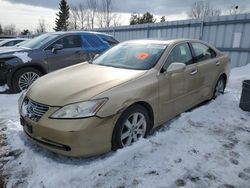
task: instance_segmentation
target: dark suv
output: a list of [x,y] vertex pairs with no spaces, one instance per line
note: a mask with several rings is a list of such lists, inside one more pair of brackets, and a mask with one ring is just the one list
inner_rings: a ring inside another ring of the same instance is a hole
[[8,87],[14,92],[18,92],[25,89],[40,76],[55,70],[90,60],[97,54],[99,54],[108,49],[119,42],[112,37],[112,36],[101,33],[83,31],[79,32],[62,32],[46,33],[26,42],[19,46],[4,48],[0,49],[0,84],[2,85],[7,83]]

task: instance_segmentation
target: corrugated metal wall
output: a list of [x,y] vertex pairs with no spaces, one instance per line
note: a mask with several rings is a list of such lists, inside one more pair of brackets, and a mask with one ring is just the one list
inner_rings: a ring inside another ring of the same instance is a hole
[[205,41],[213,45],[222,51],[228,54],[231,58],[231,66],[234,67],[246,65],[248,63],[250,63],[250,14],[238,14],[240,15],[221,16],[211,17],[205,18],[203,24],[201,24],[201,20],[194,20],[190,19],[188,20],[174,21],[162,23],[144,24],[129,26],[123,26],[111,28],[105,28],[95,29],[95,31],[102,32],[113,35],[117,40],[122,41],[135,39],[150,38],[164,38],[168,39],[183,38],[191,38],[200,39]]

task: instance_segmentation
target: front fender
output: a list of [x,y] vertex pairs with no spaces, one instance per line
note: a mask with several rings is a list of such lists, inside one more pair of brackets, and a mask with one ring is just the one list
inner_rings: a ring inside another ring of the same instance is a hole
[[95,99],[107,97],[109,99],[105,105],[98,111],[97,116],[102,117],[106,117],[111,116],[116,114],[120,114],[126,109],[130,106],[136,103],[141,102],[142,102],[146,103],[152,107],[155,122],[154,122],[156,125],[158,118],[157,119],[158,105],[158,82],[157,77],[151,74],[146,74],[141,77],[127,82],[117,86],[113,88],[94,97]]

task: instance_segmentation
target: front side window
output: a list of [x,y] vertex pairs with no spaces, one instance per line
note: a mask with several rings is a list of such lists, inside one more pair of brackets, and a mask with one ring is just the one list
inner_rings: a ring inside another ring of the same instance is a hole
[[205,45],[200,43],[192,43],[192,46],[194,50],[194,54],[197,62],[200,62],[206,60],[211,59],[215,57],[216,57],[216,53],[212,49]]
[[163,70],[166,71],[169,65],[172,63],[176,62],[181,63],[185,63],[183,64],[189,65],[193,63],[192,55],[188,44],[186,43],[182,43],[184,44],[180,44],[174,47],[170,53],[163,67]]
[[107,51],[91,63],[105,66],[109,66],[118,68],[122,68],[138,70],[148,70],[154,66],[157,62],[166,48],[166,44],[154,44],[134,43],[121,43]]
[[82,46],[82,44],[81,39],[79,35],[72,35],[70,36],[66,36],[58,40],[51,45],[50,49],[52,49],[55,44],[62,44],[63,46],[63,48],[77,48]]

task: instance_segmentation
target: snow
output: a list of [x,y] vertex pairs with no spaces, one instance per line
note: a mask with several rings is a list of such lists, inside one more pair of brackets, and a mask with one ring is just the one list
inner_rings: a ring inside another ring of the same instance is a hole
[[3,92],[9,89],[7,85],[6,84],[2,86],[0,86],[0,92]]
[[7,187],[116,187],[176,187],[180,186],[187,187],[230,187],[230,185],[241,187],[249,187],[250,181],[250,113],[242,111],[239,107],[239,103],[241,91],[242,80],[246,79],[250,79],[250,64],[244,67],[232,69],[231,76],[225,94],[217,99],[209,102],[188,112],[182,114],[178,117],[168,122],[146,139],[142,139],[138,142],[129,147],[120,150],[116,152],[112,152],[99,156],[86,159],[84,158],[69,158],[54,154],[44,149],[29,141],[23,132],[18,118],[17,101],[20,94],[10,95],[0,94],[0,131],[6,135],[7,144],[0,148],[0,174],[7,175]]
[[28,52],[15,52],[13,55],[17,57],[22,60],[23,63],[26,63],[31,61],[32,59],[28,56]]

